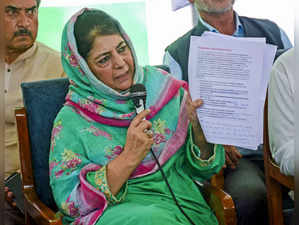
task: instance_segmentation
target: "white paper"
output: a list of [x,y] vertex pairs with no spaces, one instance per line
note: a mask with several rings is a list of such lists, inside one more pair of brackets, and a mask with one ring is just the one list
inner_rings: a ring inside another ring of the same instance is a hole
[[188,0],[172,0],[171,4],[172,6],[172,10],[175,11],[188,5],[191,4]]
[[277,48],[277,46],[268,44],[266,46],[266,51],[264,56],[263,65],[263,72],[261,77],[262,77],[260,89],[261,94],[259,95],[260,97],[260,112],[258,116],[259,123],[259,127],[258,131],[261,132],[257,135],[260,137],[260,144],[263,144],[263,138],[264,116],[264,106],[266,95],[266,94],[268,83],[270,79],[270,74],[275,55]]
[[[271,67],[276,49],[269,45],[265,44],[265,38],[251,39],[239,38],[208,32],[209,34],[204,33],[202,37],[192,36],[190,41],[189,62],[188,70],[190,91],[192,99],[202,98],[204,102],[203,106],[198,111],[198,116],[203,130],[208,142],[220,144],[226,144],[233,145],[255,150],[261,142],[262,130],[262,107]],[[266,72],[267,76],[263,76]]]
[[[263,144],[263,125],[264,109],[264,105],[267,87],[270,76],[270,73],[271,69],[274,59],[275,53],[277,49],[277,46],[273,45],[267,44],[266,49],[263,60],[263,70],[261,78],[262,78],[259,90],[260,90],[260,94],[259,95],[261,99],[260,106],[259,104],[260,111],[257,115],[259,127],[257,136],[260,137],[259,144]],[[246,41],[250,41],[261,42],[266,43],[266,38],[260,38],[240,37],[236,37],[229,35],[225,35],[213,32],[209,32],[207,31],[202,34],[202,37],[207,37],[211,38],[212,37],[217,38],[220,42],[223,38],[231,40],[237,40],[235,39]]]
[[239,42],[241,40],[245,41],[249,41],[260,42],[266,43],[266,38],[262,37],[257,38],[247,37],[236,37],[229,35],[222,34],[214,32],[206,31],[200,36],[205,37],[209,37],[209,38],[211,37],[220,38],[217,40],[221,40],[220,41],[224,39],[232,40],[236,40],[236,38]]

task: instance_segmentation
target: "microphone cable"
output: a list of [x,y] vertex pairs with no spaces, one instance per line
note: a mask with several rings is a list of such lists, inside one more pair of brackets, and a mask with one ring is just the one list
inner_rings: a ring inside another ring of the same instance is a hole
[[[131,96],[132,99],[136,109],[136,112],[138,115],[141,111],[145,109],[146,95],[147,97],[146,90],[146,89],[144,85],[140,83],[133,85],[130,90]],[[192,225],[196,225],[191,219],[185,212],[178,202],[178,201],[172,189],[164,172],[156,156],[151,148],[150,150],[156,162],[164,180],[167,186],[174,201],[181,212],[187,219]]]
[[154,159],[156,162],[160,171],[165,182],[171,194],[171,195],[177,206],[181,212],[187,219],[190,223],[190,224],[195,225],[196,225],[189,216],[188,216],[179,203],[172,189],[164,172],[155,154],[152,149],[152,148],[150,149],[152,156],[153,154]]

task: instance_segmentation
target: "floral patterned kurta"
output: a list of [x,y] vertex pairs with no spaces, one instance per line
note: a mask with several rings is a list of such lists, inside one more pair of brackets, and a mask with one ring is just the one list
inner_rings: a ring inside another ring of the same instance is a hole
[[[86,63],[78,53],[73,33],[73,26],[78,16],[89,9],[83,9],[72,17],[64,29],[62,41],[62,61],[64,69],[70,80],[70,85],[65,104],[55,119],[52,133],[49,163],[50,169],[50,183],[55,201],[63,217],[63,223],[77,225],[110,224],[161,224],[165,225],[188,224],[185,217],[181,214],[171,197],[155,161],[149,152],[127,181],[116,196],[111,194],[106,177],[106,165],[121,153],[125,145],[128,126],[136,114],[133,103],[128,92],[118,93],[96,79],[89,69]],[[187,92],[186,83],[176,80],[171,76],[153,67],[143,67],[138,66],[134,52],[127,35],[120,33],[130,47],[134,57],[135,68],[134,83],[142,83],[146,87],[147,93],[146,107],[152,109],[147,119],[153,123],[154,142],[152,149],[159,161],[179,202],[192,220],[197,224],[217,224],[217,220],[200,193],[193,180],[204,181],[220,170],[224,163],[224,154],[223,147],[219,145],[214,145],[214,154],[207,160],[200,160],[200,150],[193,142],[192,130],[189,124],[186,107]]]
[[[70,222],[77,218],[78,222],[73,224],[94,224],[100,218],[97,224],[101,224],[101,215],[107,208],[112,214],[107,216],[113,219],[113,213],[117,214],[117,209],[113,212],[114,206],[118,204],[131,203],[136,198],[141,200],[147,196],[151,196],[151,201],[156,200],[156,204],[163,205],[160,199],[161,195],[167,199],[166,203],[175,207],[168,213],[173,213],[173,210],[180,214],[168,191],[159,171],[149,173],[152,175],[144,176],[148,171],[156,166],[150,153],[146,157],[138,168],[132,179],[125,184],[116,197],[112,195],[107,184],[106,175],[106,166],[108,162],[118,156],[121,152],[125,143],[127,127],[113,127],[88,120],[72,106],[65,106],[57,116],[53,130],[52,145],[56,147],[50,153],[51,184],[57,204],[65,216],[64,220]],[[154,140],[153,150],[157,155],[161,155],[160,147],[169,145],[169,137],[175,135],[177,144],[181,143],[181,139],[187,139],[185,143],[165,162],[163,168],[175,193],[187,210],[191,210],[197,220],[203,220],[205,224],[216,224],[215,218],[203,199],[199,190],[191,181],[196,179],[200,181],[208,179],[221,168],[224,162],[224,155],[222,147],[216,145],[214,155],[208,160],[203,161],[199,158],[200,150],[193,143],[190,127],[187,137],[180,133],[177,122],[180,118],[172,112],[179,110],[181,98],[178,96],[170,101],[155,117],[150,120],[153,124]],[[185,221],[184,217],[180,215],[179,221]],[[127,219],[133,215],[128,214],[122,221]],[[183,199],[190,199],[185,203]],[[113,224],[118,224],[118,219]],[[181,95],[185,92],[181,90]],[[59,143],[63,139],[63,144]],[[181,181],[179,177],[184,177]]]

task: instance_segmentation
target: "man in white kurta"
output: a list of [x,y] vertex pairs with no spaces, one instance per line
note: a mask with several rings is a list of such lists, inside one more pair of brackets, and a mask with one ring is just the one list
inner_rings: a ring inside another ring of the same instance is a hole
[[295,122],[294,118],[295,108],[295,101],[294,97],[295,91],[295,78],[296,74],[295,67],[295,48],[289,50],[278,58],[273,66],[270,80],[268,96],[268,111],[269,137],[271,153],[273,158],[280,167],[281,172],[287,175],[294,175],[295,171]]

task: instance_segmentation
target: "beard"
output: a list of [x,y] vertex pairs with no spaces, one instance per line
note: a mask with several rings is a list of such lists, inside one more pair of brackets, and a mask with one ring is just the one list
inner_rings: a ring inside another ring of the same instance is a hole
[[[216,3],[217,4],[213,3],[216,1],[214,0],[195,0],[195,4],[198,10],[198,11],[202,11],[207,13],[220,14],[224,13],[231,10],[232,9],[235,2],[235,0],[231,0],[227,1],[227,3],[223,5],[223,4],[220,5]],[[218,2],[219,4],[219,1]]]

